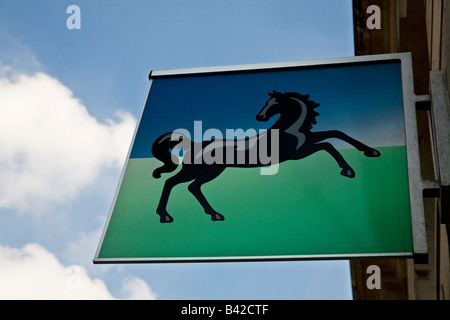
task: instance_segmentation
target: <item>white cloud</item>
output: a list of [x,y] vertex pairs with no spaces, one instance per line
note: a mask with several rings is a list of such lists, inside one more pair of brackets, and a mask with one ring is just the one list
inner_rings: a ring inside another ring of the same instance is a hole
[[9,72],[0,72],[0,177],[0,208],[22,211],[42,211],[48,204],[66,201],[75,198],[79,191],[94,182],[103,168],[122,167],[136,122],[135,118],[128,113],[122,112],[115,113],[119,121],[108,119],[103,124],[91,115],[81,101],[75,98],[71,90],[49,75],[41,72],[30,75],[12,73],[10,68],[2,67]]
[[91,275],[95,275],[100,276],[104,274],[114,266],[110,264],[98,265],[94,265],[92,261],[95,254],[95,251],[99,243],[103,228],[95,231],[89,232],[83,232],[79,234],[75,237],[73,241],[69,242],[65,251],[62,256],[67,263],[78,265],[82,265]]
[[[110,264],[98,265],[93,265],[92,260],[102,232],[102,228],[92,232],[80,233],[73,241],[69,243],[63,255],[68,263],[73,265],[82,266],[89,274],[94,275],[101,276],[112,269],[115,266]],[[131,276],[127,276],[122,282],[122,291],[120,296],[131,300],[152,300],[156,299],[156,295],[150,288],[145,281],[139,278]]]
[[139,278],[135,277],[126,277],[123,282],[123,291],[125,295],[130,300],[156,300],[156,295],[150,288],[145,281]]
[[113,299],[104,282],[98,279],[90,279],[85,271],[82,267],[74,268],[67,268],[62,265],[54,255],[38,244],[28,244],[21,249],[17,249],[0,246],[0,299],[109,299]]
[[7,30],[4,27],[0,29],[0,43],[2,43],[2,49],[0,53],[0,58],[1,64],[9,66],[9,67],[0,68],[0,76],[14,72],[19,71],[22,73],[29,73],[46,70],[45,68],[38,60],[35,56],[30,47],[21,42],[18,38],[14,36]]
[[[40,245],[35,243],[30,243],[20,249],[12,248],[0,245],[0,299],[44,299],[61,300],[68,299],[72,300],[79,299],[115,299],[101,279],[91,279],[84,268],[76,265],[67,267],[61,264],[55,256]],[[156,299],[155,295],[144,280],[134,277],[124,279],[122,289],[127,299]]]

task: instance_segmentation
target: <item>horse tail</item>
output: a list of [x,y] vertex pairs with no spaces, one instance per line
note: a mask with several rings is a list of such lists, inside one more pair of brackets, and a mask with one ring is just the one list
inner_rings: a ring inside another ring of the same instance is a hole
[[[174,171],[178,167],[179,163],[178,157],[176,155],[172,154],[171,149],[180,144],[182,141],[189,140],[184,134],[171,132],[162,135],[155,140],[152,146],[152,152],[154,157],[164,163],[161,167],[155,169],[152,174],[155,179],[160,178],[162,173],[166,173]],[[179,138],[177,139],[173,138]]]

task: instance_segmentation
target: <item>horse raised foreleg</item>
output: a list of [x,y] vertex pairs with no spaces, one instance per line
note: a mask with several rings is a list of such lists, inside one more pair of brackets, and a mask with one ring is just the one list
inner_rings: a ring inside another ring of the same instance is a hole
[[344,141],[355,147],[358,151],[363,151],[365,156],[370,157],[378,157],[381,155],[379,151],[372,148],[351,137],[344,133],[340,131],[336,130],[331,130],[329,131],[315,132],[311,133],[311,140],[313,143],[320,142],[326,139],[332,138],[336,138]]
[[322,142],[324,143],[313,144],[309,145],[304,152],[306,152],[306,156],[308,156],[318,151],[323,150],[327,151],[336,161],[341,169],[342,169],[340,173],[342,175],[350,178],[354,178],[355,176],[355,172],[345,160],[339,152],[335,149],[333,145],[327,142]]

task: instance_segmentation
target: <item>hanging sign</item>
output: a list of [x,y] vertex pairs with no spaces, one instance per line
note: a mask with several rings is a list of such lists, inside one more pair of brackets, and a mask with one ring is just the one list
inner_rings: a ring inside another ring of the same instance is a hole
[[417,218],[413,214],[410,189],[408,143],[407,125],[411,119],[406,109],[412,90],[405,73],[410,67],[410,55],[396,54],[314,61],[154,71],[150,75],[149,89],[108,219],[94,261],[98,263],[232,261],[322,259],[343,259],[357,257],[412,257],[420,247],[412,241]]

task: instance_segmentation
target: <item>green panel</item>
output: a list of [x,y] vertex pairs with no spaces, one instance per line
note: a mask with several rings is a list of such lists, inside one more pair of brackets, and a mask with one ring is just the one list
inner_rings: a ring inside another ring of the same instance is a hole
[[262,176],[259,168],[228,168],[217,178],[203,186],[202,190],[212,207],[225,216],[225,221],[213,222],[187,188],[187,183],[176,186],[171,193],[167,209],[175,221],[169,224],[161,224],[155,211],[160,197],[164,181],[175,173],[165,174],[158,180],[152,177],[153,170],[161,164],[157,159],[147,158],[129,160],[98,258],[156,258],[249,257],[259,256],[399,253],[412,252],[412,240],[406,156],[406,146],[377,148],[383,156],[376,158],[368,158],[355,149],[339,150],[356,172],[356,177],[352,179],[341,176],[339,167],[330,155],[322,151],[302,160],[280,163],[278,174]]

